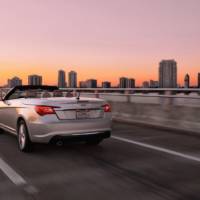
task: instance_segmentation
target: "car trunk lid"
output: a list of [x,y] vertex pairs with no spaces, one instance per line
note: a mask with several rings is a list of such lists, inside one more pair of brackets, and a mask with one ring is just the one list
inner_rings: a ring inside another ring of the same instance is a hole
[[94,119],[101,118],[104,116],[104,112],[102,106],[104,103],[104,101],[100,99],[92,98],[81,98],[78,100],[74,97],[59,97],[55,98],[51,98],[35,99],[31,99],[31,101],[27,99],[24,103],[25,104],[50,106],[54,107],[57,117],[61,120],[73,120],[90,119]]

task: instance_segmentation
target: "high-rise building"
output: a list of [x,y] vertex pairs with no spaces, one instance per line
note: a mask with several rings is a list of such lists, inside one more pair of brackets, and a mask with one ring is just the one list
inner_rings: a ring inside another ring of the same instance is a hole
[[124,77],[120,77],[119,82],[119,88],[128,88],[128,78]]
[[68,74],[68,84],[70,88],[76,88],[77,86],[77,73],[74,71],[70,71]]
[[93,79],[88,79],[86,82],[86,87],[89,88],[97,88],[97,80]]
[[184,80],[184,86],[185,88],[189,88],[190,86],[190,78],[189,74],[186,74]]
[[65,71],[63,70],[59,70],[58,73],[58,87],[61,88],[65,88],[67,86],[66,82]]
[[36,75],[29,75],[28,78],[28,84],[31,85],[42,85],[42,76]]
[[162,88],[176,88],[177,86],[177,64],[175,60],[162,60],[159,64],[159,87]]
[[12,79],[8,79],[8,88],[13,88],[13,87],[22,85],[22,80],[18,77],[13,77]]
[[144,89],[145,88],[149,88],[149,82],[148,81],[144,81],[142,85]]
[[128,88],[135,88],[135,79],[130,78],[129,80],[128,78]]
[[198,85],[197,83],[199,89],[200,87],[200,73],[198,73]]
[[158,88],[159,86],[159,82],[158,81],[150,80],[150,88]]
[[120,77],[119,82],[119,88],[135,88],[135,79],[130,78],[130,79],[126,77]]
[[111,82],[105,81],[103,82],[102,83],[102,88],[110,88],[111,86]]

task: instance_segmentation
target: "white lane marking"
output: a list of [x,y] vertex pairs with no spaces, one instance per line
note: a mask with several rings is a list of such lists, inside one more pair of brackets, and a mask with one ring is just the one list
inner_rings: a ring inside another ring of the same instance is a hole
[[26,181],[16,172],[1,158],[0,159],[0,168],[9,179],[15,184],[19,186],[21,185],[25,185],[26,183]]
[[175,156],[181,157],[186,159],[198,162],[200,162],[200,157],[197,157],[185,154],[175,151],[160,147],[144,143],[128,139],[116,136],[110,136],[114,139],[125,142],[139,146],[151,149],[162,152]]

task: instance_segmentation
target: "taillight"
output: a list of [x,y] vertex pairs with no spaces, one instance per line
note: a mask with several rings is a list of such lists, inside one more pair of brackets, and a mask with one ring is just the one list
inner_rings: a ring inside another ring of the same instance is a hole
[[55,114],[55,110],[54,109],[55,107],[48,106],[38,105],[36,107],[35,105],[35,110],[38,114],[42,116],[50,114]]
[[106,105],[103,105],[104,112],[111,112],[111,106],[108,104],[104,104]]

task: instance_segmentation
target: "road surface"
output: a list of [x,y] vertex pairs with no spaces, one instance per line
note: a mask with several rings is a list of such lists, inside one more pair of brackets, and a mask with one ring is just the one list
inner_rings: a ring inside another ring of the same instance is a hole
[[0,136],[0,200],[27,200],[31,199],[42,200],[88,199],[97,200],[130,200],[195,200],[200,200],[200,137],[181,133],[134,125],[120,123],[114,122],[113,127],[112,138],[105,140],[100,146],[88,146],[84,144],[68,144],[62,147],[47,145],[36,145],[34,152],[30,154],[25,154],[18,151],[15,137],[1,131]]

